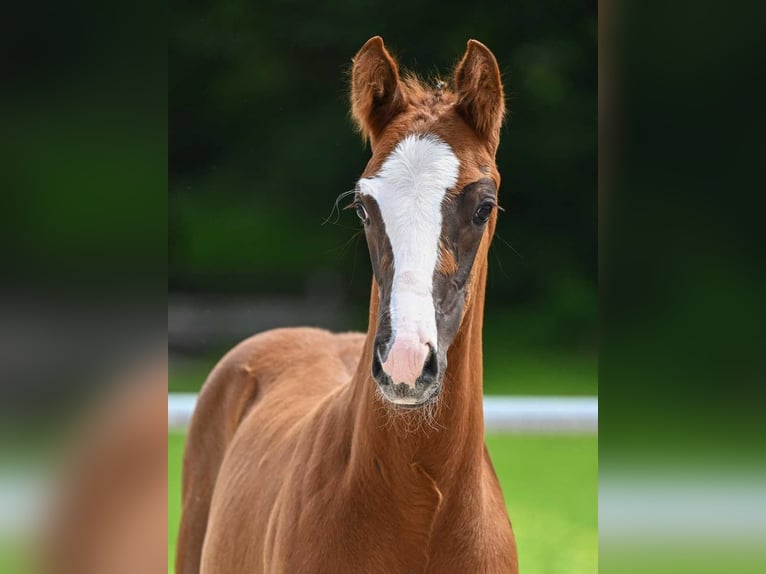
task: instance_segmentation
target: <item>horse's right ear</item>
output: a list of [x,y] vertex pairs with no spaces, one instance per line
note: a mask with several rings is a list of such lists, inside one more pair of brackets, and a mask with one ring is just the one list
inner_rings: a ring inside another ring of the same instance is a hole
[[370,139],[373,144],[385,127],[394,117],[405,109],[407,104],[405,92],[399,78],[398,68],[395,61],[386,49],[381,36],[375,36],[367,41],[353,59],[351,86],[351,111],[358,128],[366,139]]

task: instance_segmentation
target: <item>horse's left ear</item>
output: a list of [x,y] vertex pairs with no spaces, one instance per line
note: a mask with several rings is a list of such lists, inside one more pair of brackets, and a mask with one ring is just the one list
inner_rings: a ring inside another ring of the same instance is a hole
[[456,109],[463,118],[479,135],[490,140],[495,149],[499,141],[499,134],[505,112],[505,101],[499,68],[495,56],[484,44],[472,39],[467,42],[466,52],[455,70],[454,78],[458,98]]

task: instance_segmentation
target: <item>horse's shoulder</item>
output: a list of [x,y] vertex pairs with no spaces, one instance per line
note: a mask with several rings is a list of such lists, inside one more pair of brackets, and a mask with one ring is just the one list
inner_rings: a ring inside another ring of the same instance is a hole
[[308,327],[292,327],[275,329],[262,332],[248,338],[238,344],[221,359],[211,374],[211,378],[221,378],[228,379],[234,376],[242,376],[260,381],[264,383],[279,377],[285,370],[293,369],[301,365],[315,366],[324,361],[341,361],[348,371],[352,371],[358,362],[365,337],[363,333],[334,333],[323,329]]
[[291,327],[274,329],[257,334],[242,342],[231,351],[238,361],[243,359],[254,366],[258,364],[287,362],[291,363],[300,357],[306,357],[309,361],[319,355],[335,355],[348,353],[361,348],[365,336],[360,333],[335,333],[323,329],[308,327]]

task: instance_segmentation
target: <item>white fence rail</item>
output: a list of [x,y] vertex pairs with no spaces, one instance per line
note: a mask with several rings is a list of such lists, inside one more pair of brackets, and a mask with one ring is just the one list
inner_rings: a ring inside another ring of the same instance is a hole
[[[489,431],[524,432],[531,433],[586,433],[595,434],[598,430],[598,397],[539,397],[517,396],[489,396],[484,398],[485,429]],[[181,430],[187,426],[196,404],[197,395],[190,393],[168,395],[168,424],[170,429]]]

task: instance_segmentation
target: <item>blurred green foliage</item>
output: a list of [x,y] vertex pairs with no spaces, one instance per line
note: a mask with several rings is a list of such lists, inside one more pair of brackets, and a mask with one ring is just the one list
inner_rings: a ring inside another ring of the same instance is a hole
[[369,155],[347,115],[347,73],[352,56],[370,36],[381,34],[401,65],[425,77],[448,76],[472,37],[492,48],[503,71],[510,112],[497,158],[503,180],[499,198],[504,208],[490,256],[488,311],[537,319],[495,328],[528,344],[592,350],[595,345],[597,252],[596,137],[597,113],[597,2],[547,1],[490,2],[470,9],[446,2],[349,2],[338,0],[321,4],[296,1],[261,3],[231,0],[224,2],[171,3],[169,59],[169,286],[171,291],[264,294],[303,294],[313,275],[333,273],[342,278],[343,294],[357,318],[368,301],[370,272],[367,253],[354,216],[345,211],[324,226],[337,195],[353,187]]

